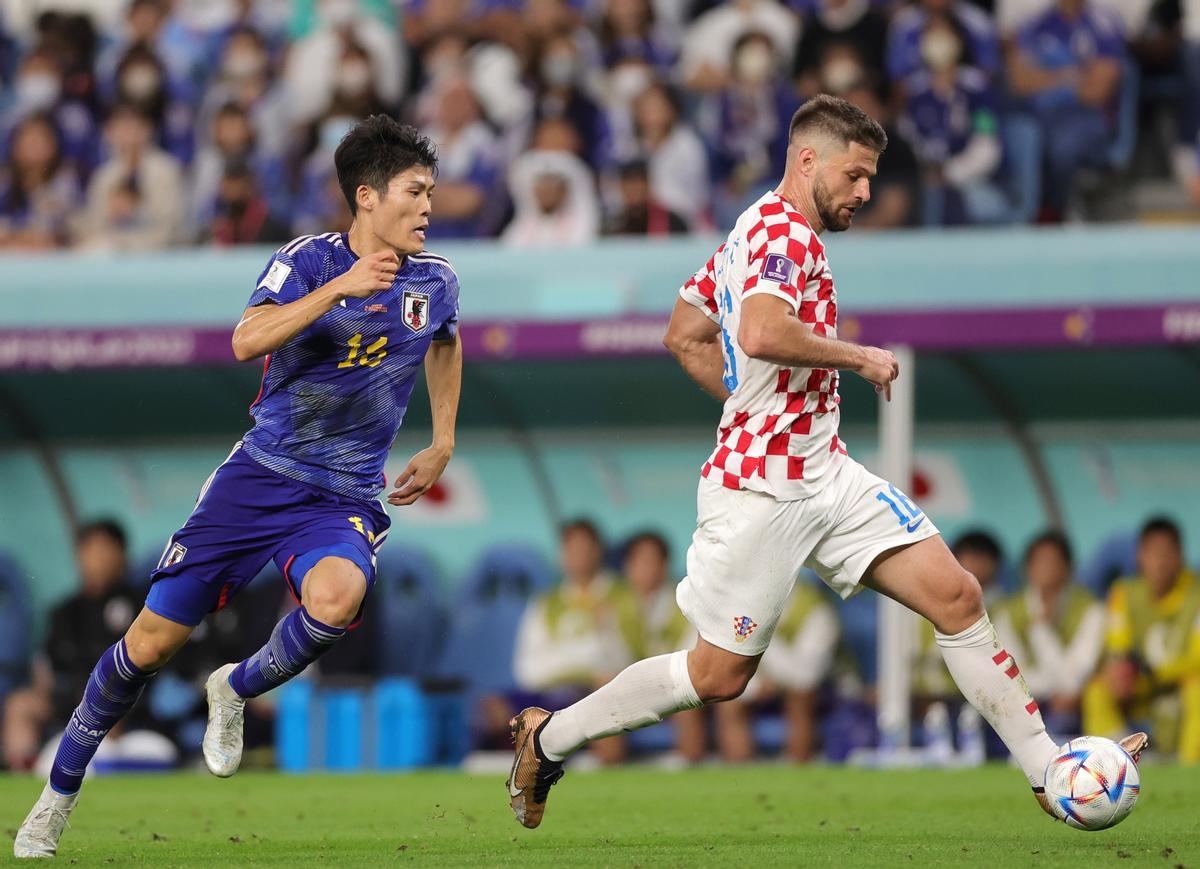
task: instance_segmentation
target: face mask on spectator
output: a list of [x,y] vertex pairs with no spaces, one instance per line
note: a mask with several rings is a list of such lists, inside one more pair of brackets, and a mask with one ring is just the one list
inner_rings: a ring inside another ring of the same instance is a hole
[[959,58],[960,46],[958,39],[951,34],[941,30],[935,30],[925,34],[922,38],[920,45],[920,52],[922,59],[930,69],[938,71],[946,69],[955,64]]
[[15,94],[18,104],[27,109],[36,110],[46,109],[56,104],[61,92],[61,83],[56,75],[46,72],[32,72],[22,75],[15,84]]
[[844,94],[860,83],[863,78],[863,69],[857,62],[846,56],[832,58],[822,67],[822,78],[827,89],[834,95]]
[[121,79],[121,90],[124,95],[135,100],[143,100],[153,96],[161,89],[161,78],[159,72],[153,67],[146,65],[130,67],[123,75]]
[[229,77],[235,79],[249,78],[260,74],[265,66],[265,60],[259,53],[252,51],[237,51],[226,56],[223,65],[223,72]]
[[609,77],[609,83],[612,95],[617,102],[623,105],[628,105],[651,84],[653,79],[652,74],[646,67],[638,65],[623,65],[611,73]]
[[578,65],[574,56],[566,51],[545,56],[541,65],[541,72],[543,80],[548,84],[555,87],[566,87],[574,82],[578,71]]
[[356,97],[362,95],[368,90],[371,80],[371,68],[368,63],[361,61],[351,61],[342,64],[339,70],[337,78],[337,87],[340,92],[349,96]]
[[770,76],[774,67],[774,57],[770,48],[760,42],[754,42],[744,47],[735,58],[734,66],[737,77],[749,83],[760,84],[766,81]]
[[356,123],[358,119],[341,116],[337,116],[326,119],[322,124],[319,131],[319,147],[330,152],[334,151],[345,135]]

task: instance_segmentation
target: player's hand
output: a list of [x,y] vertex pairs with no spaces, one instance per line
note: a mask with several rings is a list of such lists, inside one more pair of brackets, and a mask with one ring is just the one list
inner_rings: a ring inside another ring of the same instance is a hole
[[391,287],[399,267],[399,259],[393,250],[384,250],[359,259],[344,276],[344,285],[340,288],[343,295],[350,297],[364,298]]
[[396,480],[396,489],[388,495],[388,503],[397,506],[406,506],[414,503],[422,497],[439,479],[450,459],[450,452],[436,447],[429,447],[414,456]]
[[874,385],[877,393],[882,393],[889,402],[891,397],[890,384],[899,376],[899,368],[897,360],[891,352],[877,347],[862,346],[863,358],[855,372]]

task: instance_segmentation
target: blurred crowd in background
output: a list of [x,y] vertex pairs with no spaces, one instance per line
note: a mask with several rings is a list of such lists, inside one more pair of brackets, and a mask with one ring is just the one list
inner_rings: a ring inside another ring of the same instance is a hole
[[183,244],[274,243],[302,233],[347,229],[350,216],[333,177],[332,150],[356,118],[383,111],[418,124],[441,146],[441,169],[430,239],[500,237],[515,245],[579,245],[602,235],[657,235],[724,228],[782,172],[789,116],[801,101],[820,91],[847,97],[882,123],[891,139],[859,227],[1197,218],[1200,206],[1200,0],[295,0],[0,0],[0,248],[144,250]]
[[[483,554],[476,570],[448,586],[420,551],[384,548],[367,618],[304,676],[326,687],[366,686],[385,676],[410,677],[427,692],[462,698],[463,732],[476,752],[509,748],[509,716],[531,702],[557,709],[598,687],[634,660],[691,646],[696,636],[675,605],[676,559],[663,537],[650,530],[609,546],[593,523],[580,518],[562,526],[557,567],[526,547],[511,544]],[[969,531],[952,542],[955,555],[979,580],[1002,643],[1016,659],[1052,733],[1061,739],[1081,732],[1113,736],[1141,727],[1153,733],[1155,751],[1187,763],[1200,762],[1200,577],[1185,565],[1180,527],[1168,518],[1157,516],[1132,533],[1118,535],[1079,564],[1065,535],[1047,530],[1011,560],[986,530]],[[799,762],[822,758],[836,762],[876,743],[877,596],[862,594],[841,603],[811,576],[802,576],[755,678],[741,699],[675,716],[671,724],[597,742],[589,752],[604,765],[647,754],[685,764],[716,757],[731,763],[772,755]],[[38,652],[21,646],[31,615],[21,607],[22,573],[1,557],[0,740],[3,766],[19,771],[47,764],[97,656],[121,635],[141,606],[152,553],[131,569],[121,527],[102,519],[81,527],[76,540],[79,592],[55,606]],[[107,741],[108,763],[169,766],[196,757],[205,724],[204,680],[214,668],[252,652],[291,602],[280,577],[267,573],[201,625],[179,655],[153,680],[134,715]],[[932,626],[921,620],[912,660],[915,739],[932,763],[971,763],[1005,751],[957,692],[935,643]],[[275,707],[269,694],[248,704],[246,722],[251,765],[272,763]]]

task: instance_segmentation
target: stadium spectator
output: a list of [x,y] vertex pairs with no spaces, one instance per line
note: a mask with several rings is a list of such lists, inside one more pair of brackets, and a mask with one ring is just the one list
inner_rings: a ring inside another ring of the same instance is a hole
[[298,194],[292,208],[292,230],[295,235],[314,234],[329,231],[347,232],[353,220],[348,205],[339,185],[332,159],[337,146],[343,137],[353,126],[355,119],[345,116],[333,116],[323,120],[316,132],[317,145],[305,160],[302,168]]
[[281,157],[288,150],[291,127],[286,95],[273,79],[270,58],[265,40],[255,31],[248,28],[238,28],[228,36],[213,80],[207,90],[198,114],[197,126],[200,131],[213,130],[216,113],[229,104],[236,104],[252,119],[258,147],[264,154]]
[[783,171],[787,148],[787,132],[795,101],[790,89],[784,85],[781,65],[770,38],[756,30],[744,34],[735,45],[732,63],[726,86],[709,100],[710,122],[706,137],[713,152],[712,172],[715,179],[714,215],[718,227],[731,227],[741,213],[758,198]]
[[371,77],[384,104],[396,106],[404,92],[407,75],[407,53],[405,45],[399,38],[391,4],[364,0],[317,0],[316,15],[288,50],[283,74],[291,119],[298,123],[309,123],[328,112],[337,90],[339,68],[347,46],[353,43],[361,46],[369,58]]
[[914,150],[898,132],[883,101],[874,90],[864,83],[845,93],[845,98],[862,109],[883,127],[888,137],[888,147],[879,157],[876,176],[871,183],[871,198],[859,208],[855,218],[855,226],[859,229],[878,229],[908,226],[914,223],[921,194],[920,168]]
[[665,207],[652,196],[646,162],[641,160],[633,160],[622,164],[618,169],[617,195],[619,205],[605,227],[605,233],[609,235],[657,236],[683,233],[687,231],[687,223],[681,215]]
[[289,188],[283,161],[259,148],[256,134],[249,115],[239,104],[229,103],[219,109],[214,119],[208,142],[198,152],[191,171],[190,218],[192,225],[197,227],[205,225],[213,216],[219,185],[227,165],[242,161],[252,167],[272,213],[277,216],[287,213],[290,205]]
[[176,89],[169,80],[166,66],[156,53],[144,44],[136,42],[122,57],[117,66],[115,86],[115,101],[136,107],[153,125],[158,143],[165,151],[186,164],[191,161],[194,145],[193,108],[186,99],[172,92]]
[[34,114],[25,118],[14,131],[3,174],[0,178],[0,248],[35,250],[57,247],[67,240],[68,223],[83,198],[79,180],[73,168],[64,162],[60,137],[51,117],[46,114]]
[[[1179,109],[1180,116],[1179,125],[1181,147],[1177,150],[1186,161],[1193,153],[1193,149],[1200,149],[1200,0],[1182,0],[1182,14],[1181,31],[1183,41],[1180,58],[1183,77],[1183,85]],[[1195,182],[1200,170],[1190,177],[1194,199],[1200,203],[1200,186]]]
[[1002,158],[997,101],[987,77],[977,68],[961,65],[962,41],[948,20],[931,20],[921,37],[921,54],[926,67],[910,76],[905,86],[904,110],[899,122],[900,130],[919,156],[925,178],[923,218],[926,225],[1001,222],[1012,215],[1002,191],[991,181]]
[[4,761],[11,770],[31,770],[45,740],[68,721],[88,680],[95,658],[122,635],[138,611],[144,593],[132,588],[127,581],[126,539],[124,530],[113,520],[99,519],[81,526],[75,538],[75,558],[79,576],[79,590],[51,611],[42,652],[34,659],[29,685],[10,694],[4,705],[3,738]]
[[907,78],[927,66],[923,36],[932,23],[942,23],[950,27],[959,35],[962,42],[962,61],[992,77],[1000,71],[1001,61],[1000,42],[993,22],[981,9],[966,0],[920,0],[915,4],[901,8],[892,19],[888,36],[886,71],[893,85],[902,87]]
[[436,120],[429,134],[439,147],[439,170],[437,194],[437,221],[430,226],[429,234],[442,238],[466,238],[486,235],[488,228],[485,224],[489,194],[494,190],[499,172],[496,137],[483,120],[475,95],[465,78],[455,77],[437,83]]
[[77,234],[82,246],[93,249],[116,250],[149,250],[162,248],[179,241],[182,235],[186,198],[181,167],[177,160],[156,147],[152,141],[153,128],[147,118],[134,106],[123,104],[116,107],[105,125],[105,136],[112,153],[111,158],[97,169],[88,185],[86,205]]
[[799,34],[799,21],[793,13],[775,0],[729,0],[701,14],[685,31],[682,47],[679,72],[687,89],[701,93],[717,91],[727,83],[735,45],[746,32],[755,31],[766,34],[774,41],[777,52],[784,60],[785,67],[790,67]]
[[1061,532],[1047,531],[1034,538],[1027,547],[1023,563],[1027,584],[1025,589],[1002,602],[996,611],[995,626],[1000,641],[1018,663],[1031,693],[1040,705],[1050,733],[1080,733],[1080,707],[1083,690],[1099,664],[1104,638],[1104,608],[1092,594],[1073,580],[1073,558],[1070,543]]
[[602,109],[583,88],[583,78],[587,72],[579,48],[570,36],[562,35],[549,40],[542,49],[538,65],[539,86],[537,91],[534,116],[535,122],[548,118],[561,118],[567,120],[580,135],[583,146],[582,156],[593,169],[597,169],[607,157],[610,148],[608,125]]
[[93,107],[71,94],[64,80],[61,68],[53,54],[45,49],[35,48],[22,58],[17,69],[11,102],[0,118],[0,141],[8,142],[12,132],[20,121],[32,114],[45,113],[52,117],[59,131],[64,158],[75,166],[84,177],[94,167],[97,157],[96,127]]
[[1125,46],[1119,21],[1110,11],[1089,0],[1056,0],[1055,4],[1020,30],[1009,59],[1009,85],[1039,120],[1044,142],[1043,168],[1047,219],[1060,219],[1068,202],[1076,173],[1080,168],[1101,166],[1114,133],[1114,107],[1121,83]]
[[1149,721],[1158,749],[1174,753],[1185,763],[1200,763],[1200,578],[1184,565],[1181,533],[1177,523],[1163,516],[1150,519],[1141,530],[1137,552],[1138,576],[1118,580],[1109,591],[1106,663],[1101,675],[1089,684],[1083,698],[1084,729],[1087,733],[1110,736],[1120,731],[1127,720]]
[[509,173],[509,186],[514,205],[514,217],[502,235],[504,241],[516,247],[552,246],[569,247],[584,244],[595,239],[599,230],[599,208],[594,179],[586,163],[572,154],[561,151],[534,150],[524,154],[515,161]]
[[[668,580],[670,565],[670,549],[665,537],[653,531],[642,531],[633,536],[626,542],[622,564],[622,573],[634,593],[641,616],[642,641],[636,655],[644,657],[671,653],[694,644],[695,632],[678,608],[675,597],[675,583]],[[676,741],[676,751],[685,762],[696,763],[703,759],[707,752],[706,711],[698,708],[684,711],[672,718]]]
[[262,194],[259,180],[252,169],[245,161],[235,160],[226,164],[218,189],[211,219],[203,237],[217,246],[281,243],[292,237],[289,226],[271,212],[270,206]]
[[[562,583],[552,591],[530,601],[518,629],[514,659],[514,677],[519,688],[554,697],[553,707],[566,698],[577,698],[603,684],[632,661],[641,640],[641,619],[630,588],[603,566],[603,546],[598,530],[590,521],[579,519],[567,523],[560,533]],[[624,740],[616,737],[595,743],[595,752],[603,763],[616,763],[625,756]]]
[[704,146],[696,132],[682,116],[678,99],[664,84],[652,84],[636,98],[632,107],[634,141],[625,157],[641,157],[647,161],[651,187],[656,199],[667,207],[684,215],[693,230],[704,227],[708,222],[710,187],[707,157]]
[[598,28],[598,34],[604,65],[610,69],[621,61],[632,60],[644,62],[655,68],[660,74],[669,72],[676,53],[664,31],[658,24],[655,7],[651,0],[605,0]]
[[[836,82],[861,81],[873,89],[881,89],[885,79],[883,63],[886,54],[888,19],[884,12],[872,6],[871,0],[819,0],[803,19],[802,36],[797,50],[792,76],[800,93],[813,94],[822,91],[815,81],[828,53],[834,46],[852,49],[862,70],[850,69],[843,73],[834,69],[833,76]],[[843,92],[849,88],[843,83],[837,90]]]
[[719,750],[726,762],[745,762],[753,759],[757,751],[752,726],[753,711],[767,702],[776,700],[781,704],[785,726],[784,757],[799,764],[811,760],[817,747],[817,711],[820,687],[831,673],[839,635],[837,615],[813,582],[803,579],[797,582],[788,606],[778,624],[770,646],[764,654],[758,671],[739,700],[715,706]]

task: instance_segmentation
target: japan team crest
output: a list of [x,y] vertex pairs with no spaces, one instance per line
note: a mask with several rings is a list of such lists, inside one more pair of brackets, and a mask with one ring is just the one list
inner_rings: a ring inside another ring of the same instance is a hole
[[748,638],[758,625],[748,616],[740,616],[733,619],[734,631],[734,639],[736,643],[742,643]]
[[405,325],[414,332],[419,332],[427,326],[429,321],[429,310],[430,294],[407,291],[403,292],[402,319]]

